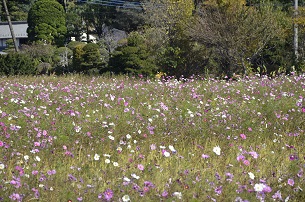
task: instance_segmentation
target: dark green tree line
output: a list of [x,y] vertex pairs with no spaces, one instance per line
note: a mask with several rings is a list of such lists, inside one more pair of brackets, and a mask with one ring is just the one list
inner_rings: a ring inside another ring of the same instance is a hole
[[[160,71],[177,77],[211,73],[218,76],[224,75],[230,77],[236,74],[249,74],[253,72],[268,74],[277,73],[285,69],[286,73],[293,70],[292,66],[298,67],[297,70],[302,70],[305,56],[305,44],[303,39],[305,35],[305,17],[304,0],[299,0],[299,9],[298,16],[294,17],[293,1],[277,0],[148,0],[140,1],[143,9],[127,9],[87,3],[79,3],[73,0],[64,1],[48,0],[27,1],[23,2],[16,0],[9,3],[12,12],[17,14],[15,19],[22,19],[26,16],[29,24],[28,32],[30,44],[23,47],[22,51],[34,58],[35,63],[47,63],[56,69],[58,67],[65,71],[76,72],[83,72],[94,71],[102,73],[106,71],[118,73],[144,74],[150,76]],[[299,28],[299,63],[295,63],[293,47],[293,27],[296,23]],[[82,33],[93,35],[97,38],[97,43],[93,44],[87,40],[88,44],[68,41],[73,38],[80,42]],[[34,50],[38,48],[39,43],[54,46],[48,53],[41,51],[45,56],[37,56]],[[119,42],[118,31],[124,32],[127,37]],[[29,10],[29,15],[25,15],[25,10]],[[63,59],[65,55],[69,55],[68,59]],[[63,47],[66,42],[67,47]]]

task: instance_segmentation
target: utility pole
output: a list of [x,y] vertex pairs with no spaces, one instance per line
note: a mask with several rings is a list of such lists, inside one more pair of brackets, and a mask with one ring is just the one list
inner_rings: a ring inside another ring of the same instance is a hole
[[6,14],[9,25],[10,30],[13,41],[15,47],[15,51],[17,52],[19,51],[16,39],[13,28],[12,24],[8,10],[6,2],[6,0],[3,0],[3,4],[5,9]]
[[298,52],[298,26],[297,22],[298,10],[298,0],[295,0],[294,3],[294,20],[295,18],[294,27],[294,47],[295,61],[297,65],[298,62],[298,55],[299,57]]

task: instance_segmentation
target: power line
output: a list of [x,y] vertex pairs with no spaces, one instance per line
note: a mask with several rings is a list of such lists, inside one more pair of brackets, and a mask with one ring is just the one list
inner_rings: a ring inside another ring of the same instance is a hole
[[119,0],[79,0],[78,3],[95,4],[97,4],[103,6],[115,7],[119,8],[132,9],[144,10],[144,4],[140,2],[135,2]]
[[146,3],[133,1],[117,0],[78,0],[78,3],[83,4],[94,4],[104,6],[114,7],[119,8],[128,9],[145,10],[148,8],[153,8],[151,7],[158,8],[156,7],[160,8],[165,6],[164,4],[152,3]]

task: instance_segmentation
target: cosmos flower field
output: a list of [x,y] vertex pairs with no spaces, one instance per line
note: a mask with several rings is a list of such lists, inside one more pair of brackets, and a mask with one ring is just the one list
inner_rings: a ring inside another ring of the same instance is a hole
[[0,83],[0,201],[152,201],[305,201],[305,75],[282,76],[272,79],[257,76],[249,77],[236,81],[223,81],[211,79],[151,80],[120,77],[109,78],[76,76],[62,77],[23,77],[1,78]]

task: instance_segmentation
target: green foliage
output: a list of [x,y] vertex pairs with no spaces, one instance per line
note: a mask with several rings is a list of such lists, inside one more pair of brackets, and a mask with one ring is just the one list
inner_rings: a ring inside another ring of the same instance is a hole
[[[6,1],[7,5],[10,15],[12,21],[26,21],[28,13],[32,0],[9,0],[11,1]],[[1,1],[0,6],[0,17],[1,21],[7,21],[7,17]]]
[[[194,49],[192,41],[187,37],[186,32],[192,19],[195,6],[193,1],[189,0],[175,1],[177,0],[155,0],[150,2],[152,9],[147,10],[147,21],[149,26],[145,27],[145,34],[149,40],[149,44],[150,54],[155,58],[159,58],[156,62],[162,72],[179,77],[182,75],[190,75],[196,71],[191,70],[198,62],[193,60]],[[156,6],[156,4],[163,4],[163,7]],[[194,61],[194,66],[192,64]]]
[[60,47],[55,50],[53,58],[55,70],[57,74],[60,74],[71,71],[70,70],[72,65],[72,61],[73,51],[67,47]]
[[83,42],[76,41],[72,41],[68,43],[67,46],[69,49],[74,50],[77,46],[82,44],[85,45],[85,43]]
[[10,39],[6,40],[6,45],[5,52],[10,53],[16,52],[15,51],[15,46],[13,40],[14,39]]
[[137,9],[119,9],[117,13],[116,14],[113,24],[113,26],[114,28],[122,30],[128,33],[139,30],[139,29],[147,23],[145,17],[145,12],[144,14],[143,10]]
[[99,46],[97,44],[91,43],[87,43],[83,48],[84,53],[83,58],[84,56],[84,62],[81,64],[87,68],[84,69],[90,69],[96,67],[96,68],[100,66],[101,64],[100,54],[99,50]]
[[94,32],[101,38],[104,34],[105,26],[109,26],[112,27],[113,23],[113,21],[116,15],[116,11],[115,7],[110,7],[92,4],[88,4],[84,6],[84,9],[82,13],[82,17],[86,24],[87,29],[89,29],[89,27],[93,27],[94,28]]
[[[28,32],[30,42],[34,43],[34,47],[24,46],[22,52],[31,57],[36,64],[44,67],[47,64],[65,71],[88,72],[104,72],[110,70],[117,73],[147,74],[152,75],[158,70],[176,77],[210,73],[221,75],[247,74],[251,71],[257,71],[264,74],[274,74],[285,69],[288,74],[294,65],[296,70],[302,71],[305,55],[303,39],[305,35],[304,0],[299,0],[299,10],[298,17],[293,19],[293,2],[284,0],[189,0],[158,0],[146,1],[143,10],[117,8],[91,4],[78,4],[74,1],[39,0],[35,1],[29,0],[15,0],[7,2],[14,20],[23,20],[27,17],[29,25]],[[37,44],[54,44],[63,47],[65,38],[75,37],[78,41],[83,32],[98,35],[98,48],[91,45],[75,48],[82,42],[71,42],[67,47],[73,51],[74,58],[68,60],[68,65],[63,65],[63,51],[59,53],[49,46],[40,46]],[[299,59],[297,64],[294,57],[293,48],[293,22],[298,23],[299,31]],[[131,33],[127,41],[119,45],[116,36],[111,31],[112,27]],[[14,50],[12,44],[8,41],[9,46],[6,51]],[[136,33],[144,36],[134,37]],[[2,13],[1,20],[5,19]]]
[[[80,44],[75,46],[73,50],[73,71],[87,73],[100,71],[104,64],[105,65],[101,59],[100,49],[99,45],[93,43],[89,43],[87,44]],[[96,70],[91,70],[94,69]]]
[[236,0],[235,4],[231,2],[223,1],[218,1],[217,4],[213,4],[202,8],[189,31],[189,36],[195,41],[207,47],[211,50],[213,59],[217,64],[219,74],[223,74],[230,77],[235,73],[242,74],[246,74],[247,72],[249,62],[256,60],[258,58],[262,59],[264,57],[263,53],[267,46],[272,43],[272,40],[277,41],[285,41],[287,34],[287,26],[289,26],[286,15],[278,9],[274,8],[274,6],[270,4],[264,4],[259,7],[247,7],[240,1]]
[[65,35],[67,31],[66,24],[66,18],[64,10],[61,4],[54,0],[37,0],[32,6],[29,12],[28,17],[28,31],[27,29],[29,40],[32,42],[39,42],[43,43],[52,44],[62,45],[65,39]]
[[83,44],[80,44],[74,47],[73,52],[73,71],[79,72],[83,71],[82,65],[80,64],[82,64],[84,60],[83,56],[84,54],[83,47],[86,45],[82,43]]
[[110,71],[117,73],[143,74],[147,76],[151,76],[155,74],[157,70],[157,67],[155,63],[155,60],[149,52],[147,47],[146,40],[140,33],[136,32],[132,32],[129,36],[126,45],[117,48],[117,49],[113,54],[109,61],[109,66]]
[[[268,74],[268,75],[273,72],[278,72],[281,68],[285,67],[286,68],[288,74],[290,69],[290,67],[293,66],[294,60],[294,55],[293,51],[286,51],[289,50],[293,50],[293,46],[291,42],[290,41],[272,40],[263,48],[260,54],[255,57],[254,56],[250,62],[251,62],[254,69],[263,74]],[[264,69],[264,71],[260,70]],[[284,71],[285,74],[286,72],[286,71]]]
[[39,44],[26,45],[22,45],[20,52],[25,54],[26,55],[30,58],[37,63],[44,62],[49,63],[53,65],[53,59],[55,48],[54,46],[48,44],[46,45],[41,44],[37,43]]
[[36,73],[36,66],[34,61],[26,55],[24,54],[20,54],[14,53],[16,54],[11,53],[13,54],[1,55],[0,56],[0,75],[5,75],[9,76],[16,75],[32,75]]
[[75,40],[80,40],[82,33],[85,29],[85,26],[83,25],[82,12],[82,8],[80,7],[73,6],[69,6],[67,10],[66,17],[67,33],[67,37],[74,37],[77,39]]

